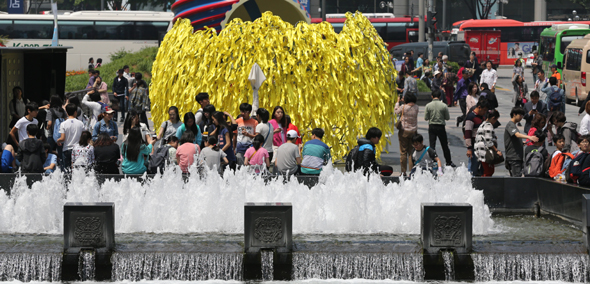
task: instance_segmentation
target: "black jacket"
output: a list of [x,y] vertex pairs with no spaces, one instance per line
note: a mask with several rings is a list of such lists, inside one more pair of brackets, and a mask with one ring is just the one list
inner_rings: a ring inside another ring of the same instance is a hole
[[21,171],[24,173],[44,173],[43,166],[46,159],[45,149],[41,140],[36,138],[29,138],[24,140],[19,143],[19,147],[17,159],[21,162]]
[[114,83],[113,81],[112,89],[113,93],[117,93],[117,96],[125,95],[125,93],[128,89],[128,81],[125,77],[121,77],[119,82],[119,78],[118,76],[114,78]]
[[[533,115],[529,115],[529,112],[533,109],[533,105],[530,101],[524,104],[524,106],[525,115],[523,117],[526,122],[525,124],[524,133],[528,133],[529,129],[531,128],[531,124],[533,119]],[[537,110],[539,114],[541,114],[546,117],[547,117],[547,112],[548,112],[546,103],[545,103],[540,100],[537,104],[535,109]]]
[[[376,161],[375,156],[375,151],[374,153],[375,146],[369,140],[365,138],[358,139],[359,151],[356,161],[356,164],[360,166],[365,174],[369,172],[375,172],[375,173],[379,172],[379,167]],[[371,147],[363,147],[363,145],[367,145]]]
[[485,97],[488,101],[488,109],[490,110],[495,109],[498,107],[498,103],[497,99],[495,95],[491,90],[487,89],[486,89],[482,91],[481,90],[480,96],[481,96]]

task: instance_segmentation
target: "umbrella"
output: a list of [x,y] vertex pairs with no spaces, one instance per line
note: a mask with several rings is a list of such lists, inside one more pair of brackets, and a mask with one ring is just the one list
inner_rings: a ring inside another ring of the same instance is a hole
[[259,102],[258,91],[260,87],[266,79],[266,78],[260,67],[257,63],[254,63],[254,64],[251,69],[248,79],[250,82],[252,86],[253,92],[252,115],[254,117],[259,106]]

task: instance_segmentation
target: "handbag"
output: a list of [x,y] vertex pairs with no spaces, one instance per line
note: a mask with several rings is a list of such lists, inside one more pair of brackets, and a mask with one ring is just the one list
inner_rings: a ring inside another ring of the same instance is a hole
[[485,162],[488,164],[495,165],[504,162],[504,158],[502,155],[498,155],[498,153],[491,148],[489,148],[486,150],[485,157]]
[[402,113],[399,119],[397,120],[395,125],[396,129],[401,130],[399,131],[403,130],[402,122],[404,111],[405,106],[402,105]]

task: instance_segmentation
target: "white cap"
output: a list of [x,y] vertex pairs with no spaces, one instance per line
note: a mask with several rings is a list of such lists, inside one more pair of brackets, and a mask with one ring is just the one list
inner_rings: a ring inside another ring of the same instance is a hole
[[437,70],[437,71],[434,72],[434,76],[435,76],[441,73],[441,72]]
[[297,133],[297,131],[293,130],[289,130],[287,133],[287,138],[289,139],[300,138]]

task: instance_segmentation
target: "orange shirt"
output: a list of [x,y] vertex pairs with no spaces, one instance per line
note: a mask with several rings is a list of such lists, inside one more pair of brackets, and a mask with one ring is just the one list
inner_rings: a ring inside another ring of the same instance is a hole
[[555,71],[552,75],[551,77],[555,77],[558,81],[561,80],[561,74],[557,71]]

